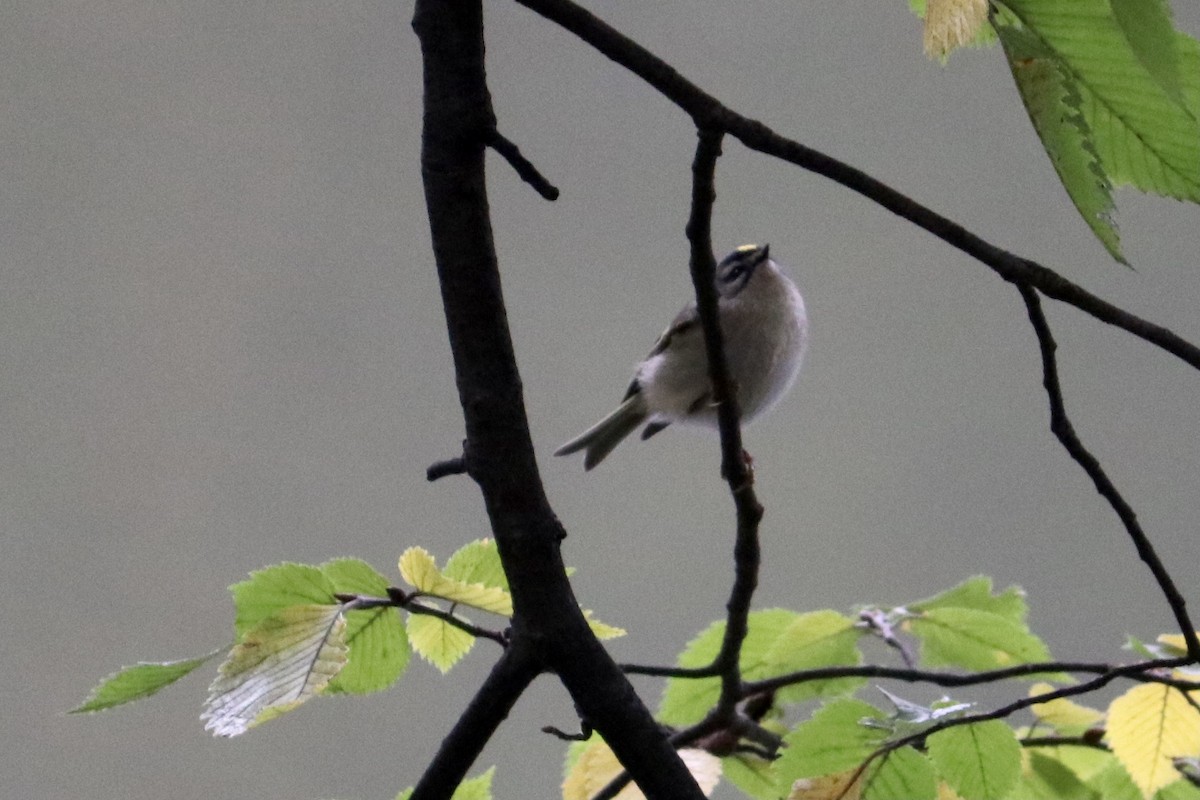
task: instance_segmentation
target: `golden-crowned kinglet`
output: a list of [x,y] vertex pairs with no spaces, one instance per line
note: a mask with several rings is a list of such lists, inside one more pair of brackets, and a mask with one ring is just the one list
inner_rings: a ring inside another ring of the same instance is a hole
[[[807,343],[807,317],[803,300],[795,285],[769,257],[769,246],[745,245],[735,250],[718,264],[715,271],[719,315],[728,365],[736,390],[743,423],[772,407],[788,390],[798,374]],[[556,457],[586,450],[584,469],[592,469],[643,422],[648,422],[640,437],[645,440],[677,421],[716,426],[716,414],[712,402],[707,356],[694,300],[679,313],[638,368],[620,406],[590,428],[557,449]]]

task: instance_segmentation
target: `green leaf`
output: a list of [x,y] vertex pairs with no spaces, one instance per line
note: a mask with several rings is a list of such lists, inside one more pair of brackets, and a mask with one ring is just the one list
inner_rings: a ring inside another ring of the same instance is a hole
[[402,577],[422,593],[511,618],[513,612],[511,595],[503,589],[478,583],[469,583],[449,577],[439,570],[432,555],[421,547],[412,547],[405,551],[400,558],[399,567]]
[[911,747],[906,746],[887,754],[873,771],[867,781],[862,795],[865,800],[934,800],[937,794],[937,784],[934,769],[928,758]]
[[364,561],[351,558],[339,558],[320,564],[319,569],[331,583],[335,592],[342,594],[355,594],[369,596],[385,596],[389,584],[385,577]]
[[263,620],[244,635],[221,666],[218,677],[213,683],[201,718],[207,721],[205,728],[220,736],[236,736],[256,725],[289,711],[321,692],[346,663],[345,623],[340,606],[304,605],[287,608]]
[[1162,0],[1109,0],[1115,21],[1134,55],[1156,83],[1177,102],[1182,102],[1182,89],[1179,58],[1176,46],[1176,33],[1173,26],[1169,6]]
[[775,800],[779,796],[776,786],[776,778],[773,762],[751,755],[738,755],[722,758],[723,776],[744,794],[756,800]]
[[1105,800],[1143,800],[1142,793],[1133,780],[1119,762],[1114,760],[1110,765],[1087,781],[1087,785],[1095,790],[1099,796]]
[[1018,25],[1008,24],[997,27],[1013,77],[1031,121],[1064,187],[1077,210],[1110,254],[1121,263],[1127,263],[1121,251],[1119,236],[1113,217],[1112,184],[1102,164],[1092,131],[1082,109],[1083,99],[1074,76],[1066,65],[1034,35]]
[[503,570],[495,540],[491,539],[482,539],[469,543],[458,550],[448,559],[443,572],[448,577],[466,583],[475,583],[508,591],[509,587],[506,575]]
[[337,605],[334,584],[319,567],[294,563],[283,563],[252,572],[248,580],[230,586],[236,609],[235,631],[239,640],[250,630],[266,619],[289,607],[305,605]]
[[1098,797],[1097,793],[1081,781],[1072,770],[1057,760],[1044,755],[1037,751],[1031,751],[1028,757],[1028,766],[1018,781],[1016,789],[1006,800],[1094,800]]
[[83,703],[68,713],[88,713],[103,710],[148,697],[185,676],[214,657],[221,650],[216,650],[203,656],[191,659],[155,663],[143,662],[133,666],[125,667],[108,677],[93,689]]
[[[1162,19],[1146,24],[1130,41],[1131,18],[1114,13],[1108,0],[1004,0],[1004,4],[1023,29],[1040,41],[1042,49],[1063,64],[1066,73],[1081,99],[1081,110],[1105,171],[1115,186],[1131,185],[1143,191],[1200,203],[1200,126],[1195,99],[1200,91],[1200,69],[1195,69],[1196,41],[1177,32],[1175,57],[1167,46],[1154,58],[1143,51],[1162,45]],[[1171,62],[1178,59],[1178,91],[1172,91]],[[1147,68],[1146,60],[1153,62],[1153,70]]]
[[998,594],[993,594],[993,583],[991,577],[979,575],[972,577],[955,587],[928,599],[909,604],[909,608],[919,611],[925,611],[936,608],[967,608],[984,611],[1004,617],[1013,622],[1024,623],[1028,610],[1023,590],[1016,586],[1011,586]]
[[[412,656],[402,618],[395,608],[381,607],[364,610],[350,610],[346,612],[346,641],[349,647],[347,665],[329,684],[327,692],[364,694],[387,689],[403,674]],[[338,559],[321,565],[320,569],[332,583],[337,593],[370,596],[384,596],[388,587],[388,581],[369,565],[357,559]]]
[[957,666],[972,670],[988,670],[1020,664],[1049,660],[1049,652],[1044,643],[1024,626],[999,615],[968,608],[947,608],[931,608],[921,616],[906,623],[913,634],[921,640],[923,662],[929,666]]
[[1001,721],[994,720],[950,728],[931,735],[927,738],[928,752],[941,778],[965,800],[991,800],[1005,797],[1015,784],[1021,772],[1021,748],[1011,728]]
[[407,621],[407,630],[410,643],[417,654],[436,667],[444,674],[472,649],[476,641],[474,636],[430,614],[409,614]]
[[[756,680],[771,675],[771,665],[766,656],[780,635],[799,615],[794,612],[780,609],[770,609],[752,612],[749,617],[749,630],[741,651],[740,664],[744,680]],[[720,691],[720,680],[716,678],[693,679],[673,678],[668,680],[660,706],[658,717],[667,724],[686,725],[700,720],[717,701]],[[678,659],[678,666],[688,668],[708,666],[719,651],[725,631],[725,621],[718,621],[710,626],[690,642]]]
[[[818,667],[859,665],[862,659],[857,644],[862,632],[851,618],[831,610],[822,610],[802,614],[794,618],[788,626],[781,631],[764,656],[766,670],[774,675]],[[865,683],[865,679],[855,678],[839,679],[801,683],[784,688],[777,694],[781,702],[799,702],[814,697],[850,693]]]
[[777,787],[785,795],[796,780],[833,774],[857,767],[885,741],[886,733],[880,729],[860,724],[863,719],[882,720],[883,714],[865,702],[849,698],[838,698],[821,707],[808,721],[799,725],[785,737],[786,748],[775,764],[778,781]]

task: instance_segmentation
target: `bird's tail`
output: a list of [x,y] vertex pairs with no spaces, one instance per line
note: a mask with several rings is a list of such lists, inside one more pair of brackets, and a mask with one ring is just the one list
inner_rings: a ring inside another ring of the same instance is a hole
[[646,419],[648,414],[643,396],[638,392],[629,397],[612,412],[588,429],[556,450],[554,456],[564,456],[586,449],[584,464],[586,470],[590,470],[604,459],[611,451]]

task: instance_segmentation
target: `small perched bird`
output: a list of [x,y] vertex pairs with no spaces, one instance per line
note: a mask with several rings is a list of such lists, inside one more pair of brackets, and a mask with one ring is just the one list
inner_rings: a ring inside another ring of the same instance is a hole
[[[736,249],[716,266],[715,275],[719,315],[728,365],[736,390],[742,422],[747,422],[774,405],[788,390],[798,374],[807,343],[807,318],[803,298],[794,284],[769,257],[769,246],[746,245]],[[717,427],[717,417],[712,401],[706,351],[695,301],[688,304],[660,337],[648,356],[638,367],[620,406],[555,452],[556,457],[586,450],[584,465],[588,471],[602,461],[621,441],[646,421],[641,437],[644,441],[676,421]]]

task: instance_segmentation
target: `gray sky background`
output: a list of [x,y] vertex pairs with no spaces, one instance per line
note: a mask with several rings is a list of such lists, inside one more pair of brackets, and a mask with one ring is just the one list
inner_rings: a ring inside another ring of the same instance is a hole
[[[357,555],[393,577],[399,552],[419,543],[443,558],[488,531],[478,493],[465,478],[426,484],[425,466],[457,452],[462,432],[419,184],[420,71],[410,3],[15,0],[0,7],[0,341],[0,588],[6,645],[0,651],[4,793],[15,798],[387,798],[414,781],[496,655],[484,642],[446,680],[421,662],[388,694],[317,702],[234,741],[212,740],[197,720],[211,669],[148,702],[90,719],[64,716],[102,676],[127,663],[192,656],[228,642],[233,621],[226,587],[260,565]],[[1126,633],[1153,639],[1172,619],[1114,517],[1049,433],[1037,348],[1017,293],[980,265],[832,183],[729,143],[720,165],[714,236],[721,253],[747,241],[768,242],[805,292],[813,326],[809,360],[793,394],[745,435],[758,467],[766,563],[756,605],[804,610],[917,600],[981,572],[1029,591],[1032,623],[1063,659],[1117,659]],[[619,659],[665,664],[722,609],[730,579],[731,505],[719,481],[716,439],[684,430],[624,445],[593,474],[550,452],[617,402],[632,368],[689,294],[684,233],[694,136],[687,117],[575,39],[510,2],[487,3],[489,74],[501,127],[564,192],[558,203],[544,203],[494,157],[489,162],[497,243],[535,441],[582,603],[632,633],[612,646]],[[906,2],[592,3],[591,7],[737,109],[872,173],[996,243],[1048,264],[1102,296],[1200,342],[1200,215],[1195,207],[1119,193],[1119,220],[1135,273],[1111,262],[1070,206],[1032,132],[998,51],[957,53],[946,69],[925,59]],[[1079,432],[1123,490],[1193,601],[1200,511],[1200,376],[1163,352],[1051,302],[1068,406]],[[535,731],[575,724],[569,699],[546,678],[520,704],[480,764],[498,764],[498,797],[557,797],[562,746]],[[1177,2],[1179,25],[1200,36],[1200,6]],[[907,695],[928,702],[939,693],[915,687]],[[660,685],[638,681],[652,705]]]

